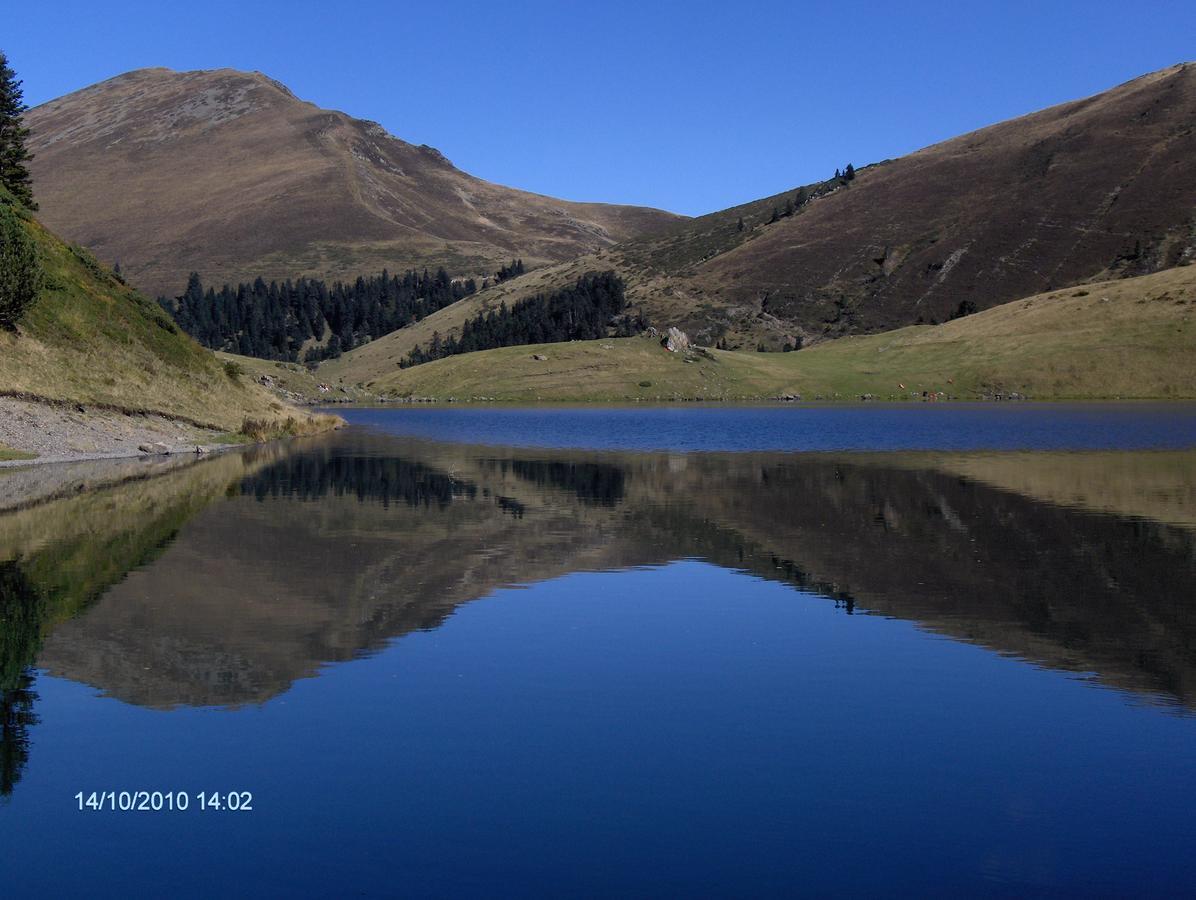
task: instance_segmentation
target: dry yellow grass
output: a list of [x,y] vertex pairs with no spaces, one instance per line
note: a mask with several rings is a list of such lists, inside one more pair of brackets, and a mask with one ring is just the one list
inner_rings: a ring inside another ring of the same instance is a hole
[[1190,452],[1176,451],[1040,452],[1023,452],[886,455],[885,464],[935,469],[1052,504],[1153,521],[1196,530],[1196,457]]
[[961,399],[1015,393],[1038,399],[1196,398],[1196,331],[1191,320],[1196,306],[1196,267],[1187,266],[1143,277],[1087,285],[1030,297],[938,326],[913,326],[878,335],[838,339],[797,353],[705,352],[678,357],[646,337],[500,349],[452,357],[405,370],[380,368],[372,377],[374,389],[402,396],[468,399],[483,397],[514,401],[604,401],[630,399],[764,399],[792,393],[807,399],[907,399],[928,392]]

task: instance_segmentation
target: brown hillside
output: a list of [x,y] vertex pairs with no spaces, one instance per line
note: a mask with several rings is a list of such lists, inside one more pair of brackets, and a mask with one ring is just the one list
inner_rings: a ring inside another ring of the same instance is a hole
[[919,320],[945,319],[965,300],[982,308],[1105,275],[1140,275],[1173,266],[1196,256],[1196,65],[1183,65],[1148,75],[1092,98],[1069,103],[962,136],[861,173],[851,185],[809,205],[803,213],[765,228],[759,237],[697,266],[696,275],[703,285],[733,303],[759,304],[767,294],[769,313],[813,331],[875,331]]
[[110,262],[119,261],[126,276],[149,293],[180,292],[190,270],[200,271],[207,281],[314,274],[326,277],[351,277],[374,270],[444,265],[453,274],[488,272],[517,255],[530,263],[559,262],[657,229],[679,217],[645,208],[562,201],[492,184],[459,171],[436,150],[398,140],[376,124],[308,104],[265,75],[227,70],[180,72],[159,68],[131,72],[44,104],[28,112],[37,195],[46,224]]
[[[573,282],[583,271],[613,269],[626,279],[629,299],[657,325],[677,324],[707,344],[725,336],[731,345],[754,348],[759,341],[774,348],[800,334],[808,341],[946,319],[966,300],[980,309],[1082,282],[1147,274],[1196,259],[1196,64],[1184,64],[1147,75],[1098,95],[985,128],[898,159],[864,167],[847,187],[831,181],[807,186],[812,199],[792,216],[769,222],[797,190],[672,225],[663,231],[493,287],[420,324],[450,334],[469,313]],[[381,355],[385,348],[372,344],[354,353]],[[427,336],[412,334],[401,349]]]

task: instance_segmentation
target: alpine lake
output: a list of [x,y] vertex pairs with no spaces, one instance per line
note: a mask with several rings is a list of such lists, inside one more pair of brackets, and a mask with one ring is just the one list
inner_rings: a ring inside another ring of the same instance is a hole
[[[79,463],[70,485],[0,511],[0,894],[11,897],[150,896],[1177,896],[1196,894],[1196,405],[1021,403],[866,406],[337,409],[350,427],[330,435],[229,451],[206,458]],[[0,470],[0,482],[45,476],[36,468]]]

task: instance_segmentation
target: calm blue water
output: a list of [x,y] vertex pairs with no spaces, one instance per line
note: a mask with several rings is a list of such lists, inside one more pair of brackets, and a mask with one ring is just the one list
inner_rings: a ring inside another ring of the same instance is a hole
[[446,441],[479,442],[524,447],[696,451],[829,451],[836,450],[1115,449],[1196,448],[1196,404],[1113,403],[1103,404],[962,403],[958,404],[860,404],[849,406],[718,407],[714,406],[509,408],[497,407],[408,407],[397,409],[352,408],[331,410],[353,423],[392,433]]
[[[1072,424],[1066,441],[1156,434],[1152,451],[1018,453],[1014,483],[1000,453],[726,453],[814,437],[819,415],[851,449],[886,449],[948,430],[1017,448],[1042,439],[1045,407],[919,409],[349,410],[356,427],[324,438],[221,455],[180,470],[0,514],[0,893],[15,897],[163,895],[410,896],[1189,896],[1196,884],[1196,451],[1154,452],[1190,433],[1190,410],[1155,407],[1049,408]],[[187,812],[78,810],[77,791],[186,791]],[[252,811],[200,810],[199,793],[252,793]],[[694,440],[708,453],[643,452],[661,421],[664,441]]]

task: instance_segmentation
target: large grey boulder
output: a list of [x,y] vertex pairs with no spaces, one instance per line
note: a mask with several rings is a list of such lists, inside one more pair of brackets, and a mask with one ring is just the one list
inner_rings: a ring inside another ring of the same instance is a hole
[[690,347],[690,342],[688,336],[682,331],[676,327],[670,326],[662,341],[662,345],[671,352],[682,352],[686,350]]

